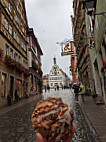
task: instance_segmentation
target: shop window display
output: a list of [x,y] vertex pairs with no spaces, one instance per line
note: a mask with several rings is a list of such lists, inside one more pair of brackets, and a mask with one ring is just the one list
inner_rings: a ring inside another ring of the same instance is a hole
[[6,75],[4,74],[2,74],[1,81],[1,85],[2,93],[2,97],[5,97],[6,89]]

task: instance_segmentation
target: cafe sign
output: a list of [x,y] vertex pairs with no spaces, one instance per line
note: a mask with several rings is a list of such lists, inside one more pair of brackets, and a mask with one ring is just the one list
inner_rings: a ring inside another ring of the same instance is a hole
[[65,44],[65,45],[62,49],[61,56],[71,55],[74,54],[74,44],[72,40],[70,43]]

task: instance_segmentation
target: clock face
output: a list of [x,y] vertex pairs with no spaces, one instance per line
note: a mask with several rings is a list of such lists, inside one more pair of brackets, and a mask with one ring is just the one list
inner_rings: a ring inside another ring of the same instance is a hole
[[58,69],[56,68],[58,67],[54,67],[54,70]]

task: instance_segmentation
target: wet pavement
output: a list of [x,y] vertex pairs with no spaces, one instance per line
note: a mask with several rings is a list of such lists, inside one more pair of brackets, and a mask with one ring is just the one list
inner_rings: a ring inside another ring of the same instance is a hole
[[[31,122],[31,115],[34,110],[35,106],[37,102],[35,97],[31,97],[33,98],[27,99],[25,103],[21,102],[20,103],[0,110],[0,142],[34,142],[36,141],[35,134]],[[61,97],[63,98],[61,99],[69,105],[69,106],[73,108],[74,112],[74,118],[75,116],[74,122],[76,126],[76,131],[73,138],[72,142],[95,142],[95,141],[92,136],[92,132],[90,131],[86,121],[84,117],[84,115],[80,107],[79,103],[74,100],[74,95],[71,90],[67,89],[65,90],[61,90],[57,91],[51,90],[50,92],[44,93],[43,92],[43,97],[40,98],[46,98],[50,96]]]

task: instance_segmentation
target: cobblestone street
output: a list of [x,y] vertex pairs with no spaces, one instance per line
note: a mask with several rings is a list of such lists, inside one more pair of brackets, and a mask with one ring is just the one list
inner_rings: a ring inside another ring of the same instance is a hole
[[[16,104],[8,107],[6,108],[2,108],[0,111],[0,123],[1,121],[0,128],[0,142],[35,142],[35,135],[31,122],[31,115],[35,107],[36,103],[36,97],[32,97],[28,99],[25,99],[24,103],[23,101]],[[73,142],[94,142],[96,141],[92,139],[92,135],[88,127],[83,114],[79,105],[77,101],[76,103],[74,99],[74,93],[73,95],[72,91],[67,89],[68,90],[63,90],[57,91],[51,90],[50,92],[44,93],[43,94],[43,98],[45,98],[49,96],[53,96],[62,97],[62,100],[68,104],[69,106],[73,107],[74,111],[75,118],[74,122],[76,126],[76,132],[73,138]]]

